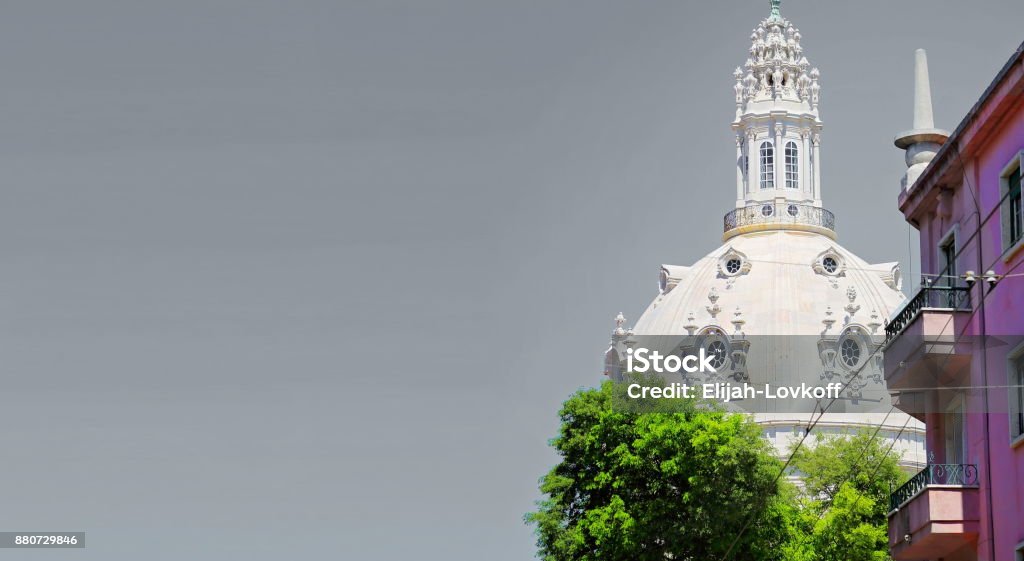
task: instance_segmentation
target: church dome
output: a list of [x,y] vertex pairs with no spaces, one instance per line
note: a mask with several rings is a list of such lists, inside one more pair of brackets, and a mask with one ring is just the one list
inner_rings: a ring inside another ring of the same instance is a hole
[[712,375],[669,374],[666,381],[710,381],[756,385],[843,385],[838,399],[792,399],[784,401],[757,397],[728,406],[752,413],[781,455],[805,430],[810,419],[827,404],[827,412],[819,418],[815,431],[840,433],[876,426],[881,437],[892,439],[904,466],[913,469],[924,464],[923,425],[892,408],[884,380],[881,357],[885,323],[904,301],[898,263],[870,264],[837,243],[835,216],[822,205],[820,137],[823,126],[819,113],[820,73],[807,62],[799,31],[779,13],[779,0],[771,0],[771,14],[754,29],[747,62],[733,72],[736,114],[731,126],[735,134],[736,206],[724,215],[722,245],[690,265],[663,265],[659,272],[659,293],[630,329],[621,313],[605,356],[605,374],[622,381],[628,367],[627,355],[642,348],[680,357],[701,351],[714,356]]

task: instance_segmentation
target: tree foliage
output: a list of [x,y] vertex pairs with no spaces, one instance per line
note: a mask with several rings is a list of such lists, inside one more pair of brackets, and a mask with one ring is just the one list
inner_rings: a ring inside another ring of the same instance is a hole
[[795,452],[793,464],[801,476],[805,488],[802,511],[813,561],[884,561],[890,559],[888,552],[887,515],[888,499],[891,491],[903,483],[907,477],[899,467],[899,456],[891,451],[890,447],[872,431],[865,430],[851,435],[816,436],[814,446],[802,447]]
[[872,509],[863,514],[869,522],[885,527],[889,494],[906,480],[906,476],[899,467],[899,456],[891,450],[887,442],[877,437],[874,432],[866,430],[850,435],[817,436],[813,446],[801,447],[794,457],[793,465],[800,472],[807,495],[815,500],[813,506],[821,512],[829,510],[840,491],[843,483],[848,483],[853,491],[872,503]]
[[811,541],[815,559],[822,561],[885,561],[890,559],[887,549],[888,536],[885,524],[880,524],[874,520],[874,514],[878,508],[878,502],[868,495],[857,490],[854,484],[847,482],[841,484],[834,496],[830,507],[822,511],[820,517],[813,528]]
[[[871,433],[817,438],[814,445],[796,452],[792,466],[803,479],[802,492],[777,477],[782,466],[756,424],[747,416],[702,408],[676,399],[669,410],[652,401],[633,409],[615,406],[621,386],[607,382],[599,388],[579,390],[562,406],[560,434],[550,442],[562,459],[540,482],[545,498],[525,519],[536,528],[540,557],[546,561],[646,561],[722,559],[732,545],[730,559],[805,561],[887,561],[886,513],[889,493],[906,478],[888,447]],[[749,518],[745,533],[736,540]]]
[[784,549],[789,542],[795,516],[793,504],[776,480],[780,465],[761,436],[761,430],[745,416],[676,405],[673,412],[637,413],[613,407],[615,386],[607,382],[598,389],[579,390],[561,409],[561,432],[552,442],[562,459],[542,480],[540,489],[547,497],[526,520],[536,526],[540,553],[546,561],[587,560],[611,560],[720,559],[750,516],[752,522],[731,553],[734,559],[784,559]]

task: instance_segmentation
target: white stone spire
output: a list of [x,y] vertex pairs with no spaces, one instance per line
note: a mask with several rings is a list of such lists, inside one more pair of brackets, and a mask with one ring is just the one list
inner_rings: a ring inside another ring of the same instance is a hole
[[913,127],[917,130],[934,128],[934,124],[926,53],[925,49],[916,49],[915,54],[915,61],[914,116]]
[[896,147],[906,150],[905,161],[908,168],[901,182],[903,190],[910,190],[917,179],[934,157],[936,153],[949,137],[949,131],[934,128],[934,124],[926,53],[924,49],[915,50],[914,85],[914,106],[913,129],[899,134],[895,139]]

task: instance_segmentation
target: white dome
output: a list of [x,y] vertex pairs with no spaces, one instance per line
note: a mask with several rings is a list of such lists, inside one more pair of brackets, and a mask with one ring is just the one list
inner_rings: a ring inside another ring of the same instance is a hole
[[878,435],[894,442],[894,449],[904,453],[902,464],[912,469],[924,465],[923,424],[892,408],[882,372],[881,349],[885,322],[904,300],[898,263],[869,264],[835,242],[835,216],[822,206],[820,91],[820,72],[808,63],[799,31],[781,15],[778,0],[773,0],[771,14],[753,30],[747,62],[734,71],[736,207],[725,215],[723,245],[691,265],[662,265],[657,296],[631,329],[626,327],[626,320],[620,313],[605,358],[605,374],[618,381],[624,378],[630,352],[645,348],[666,355],[692,354],[699,349],[715,357],[713,380],[761,385],[803,384],[818,386],[841,381],[843,390],[837,400],[793,399],[784,402],[756,397],[730,407],[752,412],[781,456],[827,401],[830,407],[816,428],[820,432],[843,432],[878,426]]
[[[871,265],[821,233],[792,230],[769,230],[734,236],[690,267],[666,265],[662,270],[662,290],[632,328],[636,335],[682,335],[687,333],[686,325],[719,325],[727,332],[733,332],[730,322],[737,308],[745,321],[742,330],[749,335],[819,335],[825,328],[823,321],[830,318],[835,321],[833,330],[852,323],[879,328],[905,298],[899,287],[899,269],[896,263]],[[734,272],[728,270],[737,260],[740,268]],[[716,303],[721,312],[712,315]],[[713,294],[718,296],[714,304],[709,297]]]
[[[887,317],[901,306],[900,275],[897,263],[869,264],[821,232],[770,228],[777,225],[766,224],[762,230],[730,236],[722,245],[690,266],[662,265],[659,293],[631,329],[625,329],[622,316],[606,358],[606,372],[618,379],[621,375],[626,348],[633,344],[668,354],[678,351],[678,341],[689,339],[702,346],[700,334],[720,330],[727,345],[738,340],[746,341],[744,372],[756,387],[766,383],[778,386],[804,382],[814,385],[836,382],[849,384],[841,399],[832,404],[816,425],[813,434],[839,434],[881,426],[878,435],[891,442],[905,469],[916,470],[925,465],[923,425],[900,411],[890,411],[890,401],[880,369],[881,359],[866,365],[863,358],[856,368],[844,366],[838,352],[845,333],[859,330],[870,343],[861,348],[862,357],[869,357],[878,347]],[[740,406],[751,412],[780,456],[785,456],[793,442],[800,439],[818,407],[816,400],[754,401]],[[830,359],[824,349],[833,349]],[[804,442],[813,447],[814,438]]]

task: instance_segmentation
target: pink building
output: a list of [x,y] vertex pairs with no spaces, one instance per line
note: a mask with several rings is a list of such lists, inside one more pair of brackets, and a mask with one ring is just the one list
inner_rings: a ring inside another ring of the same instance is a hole
[[1024,50],[1022,43],[952,134],[933,128],[925,52],[917,51],[914,129],[898,136],[896,145],[906,150],[907,172],[898,203],[907,221],[920,231],[921,287],[886,324],[885,379],[897,407],[925,422],[929,465],[891,496],[888,539],[894,560],[969,560],[1024,561],[1024,283],[1024,210],[1021,195],[1021,172],[1024,167]]

